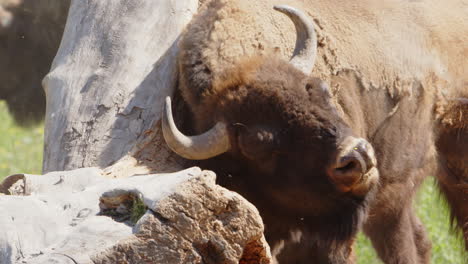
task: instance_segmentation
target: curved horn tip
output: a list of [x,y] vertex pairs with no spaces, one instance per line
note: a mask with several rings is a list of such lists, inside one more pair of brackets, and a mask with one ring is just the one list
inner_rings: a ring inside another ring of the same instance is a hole
[[167,109],[171,109],[171,97],[169,96],[168,95],[165,99],[165,108]]
[[180,132],[175,124],[172,113],[171,104],[171,99],[168,95],[165,100],[162,121],[162,128],[163,136],[169,148],[179,155],[187,159],[198,160],[208,159],[226,152],[230,149],[230,144],[227,129],[224,123],[218,123],[208,131],[200,135],[194,136],[187,136]]
[[297,34],[295,49],[292,58],[290,59],[290,63],[299,70],[308,75],[309,75],[312,70],[314,66],[317,52],[317,36],[315,30],[315,25],[311,18],[309,17],[303,12],[298,9],[292,7],[287,5],[276,5],[272,8],[288,16],[293,22],[295,26]]
[[282,12],[293,11],[299,11],[293,7],[286,5],[274,5],[274,7],[273,8],[278,11]]

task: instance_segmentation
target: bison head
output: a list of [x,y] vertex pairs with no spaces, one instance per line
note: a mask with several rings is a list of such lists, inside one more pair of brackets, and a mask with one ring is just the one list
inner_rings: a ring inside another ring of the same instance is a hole
[[195,120],[200,123],[212,123],[213,127],[200,135],[186,136],[178,130],[174,122],[171,107],[171,100],[167,97],[163,119],[163,133],[166,141],[171,149],[185,158],[197,160],[208,159],[227,152],[238,162],[247,166],[254,176],[246,180],[250,186],[256,186],[258,194],[270,203],[286,208],[293,214],[312,218],[316,216],[331,215],[353,207],[365,198],[377,181],[376,161],[373,148],[365,139],[357,137],[340,116],[332,102],[330,91],[326,83],[319,79],[308,76],[314,65],[317,47],[317,40],[313,22],[298,10],[283,5],[274,8],[288,15],[294,22],[298,35],[294,54],[289,62],[270,56],[251,58],[246,60],[238,65],[224,77],[216,81],[207,115],[209,120]]

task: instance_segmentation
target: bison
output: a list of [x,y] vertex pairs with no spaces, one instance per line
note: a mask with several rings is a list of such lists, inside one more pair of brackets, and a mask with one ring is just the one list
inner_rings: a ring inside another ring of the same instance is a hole
[[180,42],[179,69],[179,93],[191,112],[188,128],[183,133],[178,129],[172,115],[171,100],[167,97],[163,120],[163,131],[166,142],[173,151],[189,160],[207,160],[201,164],[218,172],[220,183],[242,194],[257,206],[265,222],[265,234],[279,263],[354,263],[352,244],[361,227],[385,263],[429,263],[431,245],[423,226],[412,208],[412,198],[425,177],[430,174],[437,175],[438,183],[450,205],[453,218],[468,240],[468,134],[467,73],[468,40],[467,7],[463,1],[449,1],[443,4],[434,0],[420,1],[288,1],[289,5],[274,6],[276,10],[286,15],[294,24],[297,34],[293,55],[288,62],[284,55],[292,50],[293,31],[285,16],[270,11],[274,1],[214,0],[206,3],[185,31]]
[[70,1],[30,0],[0,0],[0,100],[5,100],[12,115],[18,123],[25,125],[42,120],[45,113],[45,95],[41,85],[42,79],[49,70],[53,59],[58,49],[64,28]]

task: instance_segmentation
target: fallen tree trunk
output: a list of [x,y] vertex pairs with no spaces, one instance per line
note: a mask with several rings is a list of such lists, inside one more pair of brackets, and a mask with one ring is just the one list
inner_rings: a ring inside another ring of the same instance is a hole
[[[158,171],[163,171],[180,169],[176,159],[163,143],[158,124],[161,114],[164,98],[172,93],[177,77],[175,58],[177,51],[177,37],[199,7],[197,0],[164,1],[152,1],[97,0],[93,1],[72,1],[62,41],[50,72],[42,82],[46,92],[47,106],[45,129],[45,143],[43,172],[66,170],[87,167],[99,167],[104,168],[122,159],[132,161],[125,166],[136,166],[137,162]],[[142,155],[142,150],[146,144],[152,144],[152,149],[158,149],[157,153],[147,151]],[[140,173],[148,172],[143,169]]]

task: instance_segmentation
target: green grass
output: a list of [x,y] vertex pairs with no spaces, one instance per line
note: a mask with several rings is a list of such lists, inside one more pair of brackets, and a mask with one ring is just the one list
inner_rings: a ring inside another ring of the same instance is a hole
[[0,101],[0,180],[11,174],[17,173],[40,174],[42,166],[43,140],[43,126],[42,124],[29,127],[26,128],[17,126],[9,114],[7,107],[3,101]]
[[438,188],[431,177],[430,180],[426,180],[422,191],[419,192],[416,207],[418,215],[423,222],[430,235],[430,238],[432,242],[432,263],[436,264],[440,263],[463,264],[468,263],[464,249],[463,243],[461,237],[456,237],[453,233],[449,232],[450,227],[449,222],[449,210],[444,200],[439,195]]
[[[12,119],[8,114],[7,108],[3,102],[0,102],[0,181],[4,176],[16,173],[24,173],[37,174],[41,173],[42,156],[43,146],[43,126],[39,125],[27,128],[22,128],[15,125]],[[448,215],[448,211],[444,203],[439,199],[439,195],[432,178],[429,178],[423,185],[416,201],[415,205],[417,212],[430,234],[431,239],[433,243],[432,254],[432,264],[464,264],[468,262],[463,260],[463,253],[462,242],[449,233]],[[375,253],[368,239],[367,240],[361,233],[358,240],[357,252],[359,264],[377,264],[381,263],[377,258]],[[140,208],[135,213],[135,218],[140,215]]]
[[141,217],[145,214],[148,209],[148,208],[141,199],[135,196],[134,195],[132,203],[131,210],[130,220],[132,224],[136,224]]
[[[432,242],[432,264],[464,264],[468,263],[467,259],[464,256],[464,252],[462,240],[453,235],[450,231],[449,218],[449,211],[444,201],[440,197],[436,185],[435,187],[434,179],[430,177],[426,180],[418,193],[417,198],[414,202],[417,214],[426,227]],[[359,234],[357,252],[359,264],[378,264],[382,263],[378,259],[376,254],[372,247],[371,243],[363,234]]]

